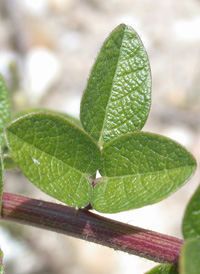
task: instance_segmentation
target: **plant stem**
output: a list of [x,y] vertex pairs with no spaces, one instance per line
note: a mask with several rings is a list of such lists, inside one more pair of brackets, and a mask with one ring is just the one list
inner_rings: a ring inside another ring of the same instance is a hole
[[162,263],[168,263],[177,266],[178,264],[178,259],[183,240],[151,231],[136,227],[116,221],[106,218],[85,210],[79,210],[66,206],[34,199],[15,194],[3,193],[2,200],[2,210],[1,215],[2,219],[21,223],[65,234],[106,246],[155,261]]

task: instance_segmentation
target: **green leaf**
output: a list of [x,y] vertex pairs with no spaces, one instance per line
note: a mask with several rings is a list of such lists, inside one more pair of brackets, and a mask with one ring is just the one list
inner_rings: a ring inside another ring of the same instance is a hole
[[28,179],[44,192],[69,205],[79,208],[85,207],[90,202],[92,193],[92,186],[90,180],[90,175],[93,175],[99,167],[100,157],[100,151],[96,144],[90,136],[80,129],[65,119],[55,115],[36,113],[18,119],[8,126],[6,132],[8,145],[14,160]]
[[16,163],[15,163],[10,155],[6,154],[6,156],[4,153],[3,158],[3,165],[5,170],[14,169],[18,168],[17,167]]
[[4,130],[7,125],[10,121],[11,117],[11,111],[9,97],[8,91],[5,83],[2,76],[0,74],[0,144],[3,149],[4,143],[5,145],[4,134]]
[[4,274],[4,270],[3,261],[3,253],[0,249],[0,274]]
[[200,253],[200,240],[198,239],[188,239],[184,244],[181,252],[180,261],[180,265],[179,263],[180,269],[180,273],[183,274],[199,274],[200,272],[200,261],[199,257]]
[[177,143],[165,137],[149,133],[141,132],[135,132],[121,136],[108,143],[102,150],[102,163],[100,173],[103,176],[94,188],[92,204],[93,208],[100,212],[109,213],[113,213],[132,209],[155,203],[167,197],[181,187],[192,175],[196,167],[196,162],[192,155]]
[[162,264],[164,265],[159,265],[155,267],[146,273],[144,274],[178,274],[178,270],[173,266],[169,264]]
[[113,139],[123,134],[141,129],[145,123],[149,113],[151,102],[151,78],[150,67],[148,57],[143,45],[137,33],[130,27],[122,24],[115,29],[104,43],[93,67],[89,78],[87,86],[82,99],[81,106],[80,116],[83,127],[101,146]]
[[183,234],[185,239],[192,238],[199,238],[200,240],[200,187],[198,187],[198,188],[192,197],[186,209],[183,220],[182,228]]
[[33,109],[28,109],[18,112],[14,115],[13,120],[22,116],[32,113],[42,113],[40,112],[46,113],[58,115],[68,120],[79,127],[82,128],[82,124],[81,124],[80,120],[79,120],[72,116],[66,113],[61,112],[57,111],[50,110],[45,108],[31,108]]

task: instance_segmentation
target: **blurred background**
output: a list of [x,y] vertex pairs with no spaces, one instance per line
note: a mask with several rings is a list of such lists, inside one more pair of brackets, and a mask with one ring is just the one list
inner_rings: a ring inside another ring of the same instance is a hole
[[[118,24],[125,23],[133,27],[139,34],[147,50],[151,65],[153,82],[152,106],[150,115],[144,130],[161,134],[168,136],[181,143],[193,153],[199,164],[200,160],[200,0],[167,0],[163,1],[155,0],[44,0],[2,0],[0,4],[0,71],[3,75],[10,90],[13,112],[38,106],[66,112],[78,118],[80,101],[91,67],[103,41]],[[4,255],[6,274],[132,274],[142,274],[155,264],[147,260],[80,240],[35,228],[1,221],[0,228],[0,242]],[[123,222],[153,230],[170,235],[181,237],[181,223],[185,208],[188,201],[200,182],[200,173],[199,169],[189,183],[176,193],[167,199],[155,205],[128,212],[106,216]],[[10,192],[23,194],[35,198],[55,201],[35,188],[19,171],[13,170],[5,173],[4,189]]]

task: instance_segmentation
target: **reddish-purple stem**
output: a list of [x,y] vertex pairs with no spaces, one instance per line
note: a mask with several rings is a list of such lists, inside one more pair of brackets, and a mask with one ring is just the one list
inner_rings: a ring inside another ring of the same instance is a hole
[[177,266],[180,250],[184,240],[136,227],[106,218],[85,210],[76,210],[73,208],[66,206],[34,199],[15,194],[3,193],[2,200],[2,210],[1,217],[5,220],[13,221],[46,229],[65,234],[82,239],[106,246],[155,261],[162,263],[168,263]]

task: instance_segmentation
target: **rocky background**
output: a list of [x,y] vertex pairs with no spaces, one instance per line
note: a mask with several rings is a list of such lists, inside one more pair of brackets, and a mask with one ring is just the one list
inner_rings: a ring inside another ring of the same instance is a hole
[[[150,131],[168,136],[180,142],[192,152],[199,163],[200,159],[200,0],[184,0],[180,1],[172,0],[161,1],[157,0],[56,0],[2,0],[0,4],[0,71],[4,76],[10,91],[12,99],[13,113],[31,107],[40,106],[66,112],[78,117],[80,100],[92,65],[103,41],[118,24],[123,23],[131,25],[139,34],[148,52],[152,70],[153,86],[152,109],[144,130]],[[143,273],[153,266],[152,262],[80,240],[39,229],[1,221],[0,228],[0,243],[5,255],[6,274],[139,274]],[[200,181],[200,174],[198,170],[192,180],[179,191],[164,201],[152,206],[128,212],[105,216],[127,223],[175,236],[181,237],[181,222],[186,205]],[[21,175],[19,171],[15,170],[5,174],[4,187],[6,191],[28,195],[32,197],[53,201],[53,199],[39,191]]]

